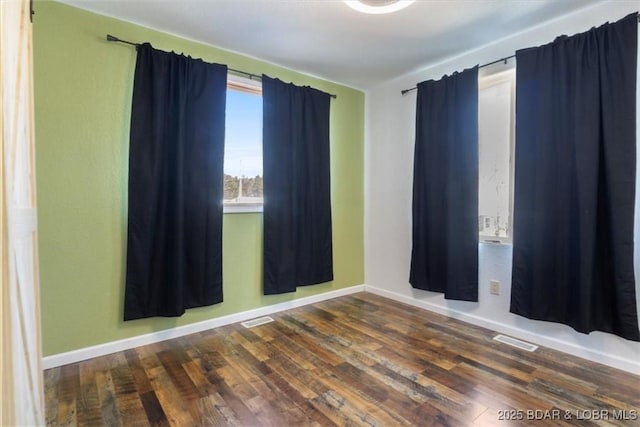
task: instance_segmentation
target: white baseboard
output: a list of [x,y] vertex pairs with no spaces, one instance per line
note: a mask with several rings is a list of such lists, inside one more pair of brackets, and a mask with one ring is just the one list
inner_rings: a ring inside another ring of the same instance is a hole
[[635,374],[640,376],[640,361],[623,358],[552,338],[471,314],[443,307],[436,304],[367,285],[358,285],[346,288],[263,307],[161,331],[156,332],[44,357],[42,361],[43,369],[48,369],[141,346],[187,335],[230,324],[240,322],[294,308],[342,296],[365,291],[407,304],[483,327],[556,350],[576,356],[581,357]]
[[133,348],[195,333],[222,326],[243,321],[318,302],[342,296],[365,291],[365,285],[357,285],[350,287],[336,290],[316,295],[296,299],[280,303],[220,317],[156,332],[120,340],[44,357],[42,361],[43,369],[48,369],[97,357]]
[[430,302],[416,299],[408,296],[367,285],[364,285],[365,291],[387,298],[410,305],[483,327],[556,350],[600,363],[635,374],[640,376],[640,361],[623,358],[613,355],[538,334],[519,328],[460,311],[446,308]]

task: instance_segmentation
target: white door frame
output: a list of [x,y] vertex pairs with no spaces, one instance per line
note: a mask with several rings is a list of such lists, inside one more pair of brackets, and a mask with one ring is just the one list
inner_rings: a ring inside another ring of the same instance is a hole
[[41,366],[41,350],[36,200],[35,183],[35,156],[33,114],[33,87],[31,6],[29,0],[0,0],[0,132],[2,139],[0,154],[0,255],[1,263],[0,278],[2,286],[0,312],[1,347],[0,352],[0,374],[2,386],[0,393],[0,425],[33,426],[44,424],[43,374]]

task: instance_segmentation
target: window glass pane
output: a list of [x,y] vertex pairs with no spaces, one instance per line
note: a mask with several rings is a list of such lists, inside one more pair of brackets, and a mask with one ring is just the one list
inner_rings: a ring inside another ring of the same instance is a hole
[[511,72],[501,77],[489,77],[480,88],[479,95],[479,228],[481,238],[492,239],[505,239],[510,237],[511,185],[511,149],[513,117],[512,107],[513,95],[513,73]]
[[263,202],[262,181],[262,101],[261,95],[231,89],[227,90],[224,177],[224,204],[254,204]]

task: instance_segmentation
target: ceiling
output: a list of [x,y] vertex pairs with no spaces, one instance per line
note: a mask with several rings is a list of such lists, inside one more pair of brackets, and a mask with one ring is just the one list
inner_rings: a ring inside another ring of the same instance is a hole
[[240,53],[360,89],[367,89],[379,83],[478,47],[546,21],[598,3],[603,0],[418,0],[406,9],[387,15],[368,15],[357,12],[338,0],[69,0],[63,0],[68,4]]

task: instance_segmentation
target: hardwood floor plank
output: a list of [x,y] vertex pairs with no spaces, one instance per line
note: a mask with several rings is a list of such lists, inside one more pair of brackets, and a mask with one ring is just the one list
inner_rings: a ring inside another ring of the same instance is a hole
[[198,425],[207,426],[241,426],[240,421],[236,418],[234,413],[226,404],[220,395],[214,393],[197,400],[196,407],[200,413],[197,423]]
[[[380,392],[375,392],[369,385],[365,385],[364,381],[356,382],[351,382],[343,381],[343,379],[348,380],[348,376],[340,377],[340,370],[336,373],[329,371],[323,371],[320,378],[326,385],[330,387],[329,393],[334,397],[338,395],[342,397],[342,403],[351,407],[354,412],[363,412],[371,416],[371,420],[377,420],[376,425],[405,425],[409,423],[404,417],[387,407],[383,407],[382,402],[387,399],[388,394],[380,395]],[[362,415],[358,415],[363,421],[367,418],[362,418]]]
[[310,402],[310,400],[318,396],[313,392],[305,397],[299,388],[294,388],[294,383],[293,383],[274,371],[266,376],[270,382],[281,390],[285,398],[300,409],[307,419],[309,425],[313,425],[330,426],[335,424],[322,413],[317,411]]
[[399,424],[416,425],[423,421],[422,415],[415,411],[415,402],[407,397],[405,394],[386,386],[386,384],[376,378],[361,371],[352,365],[346,363],[337,367],[338,375],[335,377],[341,381],[346,380],[352,381],[352,383],[359,384],[358,391],[363,394],[372,398],[382,410],[394,416],[394,421]]
[[162,351],[157,354],[158,358],[162,364],[166,373],[168,374],[170,380],[178,395],[186,402],[195,401],[201,397],[198,390],[183,367],[183,361],[187,361],[184,359],[179,357],[179,353],[174,351]]
[[499,407],[494,409],[504,409],[508,407],[516,409],[521,409],[537,408],[547,410],[553,408],[553,403],[541,398],[537,393],[528,393],[526,386],[520,383],[511,383],[506,379],[499,377],[494,377],[490,372],[468,364],[463,363],[452,370],[452,373],[474,383],[475,385],[474,389],[493,396],[498,399],[503,403],[504,407]]
[[325,414],[332,416],[339,425],[344,425],[348,424],[362,426],[406,425],[408,424],[394,422],[383,424],[383,421],[377,418],[379,411],[374,414],[366,410],[373,408],[366,402],[362,402],[358,399],[352,396],[346,398],[337,392],[331,389],[314,399],[314,403],[320,408],[324,409]]
[[169,426],[169,423],[160,403],[157,398],[154,391],[150,390],[140,394],[140,399],[144,409],[144,411],[150,426]]
[[76,403],[75,399],[67,400],[69,399],[58,402],[58,411],[57,416],[56,425],[65,427],[70,426],[77,426],[77,418]]
[[152,391],[152,387],[149,381],[141,361],[138,354],[135,350],[130,349],[128,350],[124,351],[128,366],[131,371],[137,392],[140,394],[143,394],[147,392]]
[[597,392],[597,387],[592,383],[575,377],[571,377],[565,374],[553,371],[545,367],[538,367],[535,372],[535,378],[541,380],[549,382],[563,389],[584,395],[595,395]]
[[102,416],[102,420],[104,424],[110,426],[121,425],[122,423],[116,403],[116,398],[110,371],[108,370],[98,370],[95,374],[99,403]]
[[192,359],[190,362],[183,364],[183,368],[197,389],[199,394],[199,398],[208,396],[217,392],[215,387],[208,379],[205,375],[208,372],[212,369],[205,369],[204,364],[201,359]]
[[[284,425],[282,420],[278,414],[269,407],[268,403],[259,393],[243,380],[241,376],[237,373],[236,369],[227,366],[216,370],[217,373],[228,387],[231,393],[236,396],[237,400],[242,402],[250,412],[251,418],[255,418],[254,424],[262,425]],[[225,401],[228,395],[224,395]]]
[[308,336],[329,351],[341,358],[349,358],[357,360],[361,363],[371,366],[375,364],[375,360],[369,357],[365,354],[353,348],[353,343],[350,341],[335,335],[327,334],[315,327],[307,323],[301,321],[289,315],[281,316],[282,321],[286,322],[288,327],[292,328],[300,333]]
[[358,293],[274,314],[274,322],[248,329],[234,324],[49,370],[44,373],[47,425],[88,426],[198,426],[511,426],[640,426],[640,377],[542,347],[531,353],[492,340],[495,332],[368,293]]
[[57,397],[59,401],[65,401],[69,402],[73,400],[77,397],[79,389],[79,364],[71,364],[60,367],[57,385]]
[[124,364],[111,369],[112,378],[116,399],[116,403],[121,419],[129,426],[144,426],[148,424],[148,421],[143,404],[138,393],[135,385],[133,376],[127,364]]
[[324,363],[314,352],[302,346],[295,341],[298,335],[296,332],[296,335],[291,337],[284,335],[279,336],[278,339],[271,342],[271,347],[275,350],[285,355],[293,362],[304,369],[309,370],[315,369],[320,363]]
[[278,327],[284,329],[288,328],[296,332],[295,335],[289,337],[289,341],[293,341],[297,346],[295,347],[303,349],[306,354],[311,356],[315,359],[319,359],[334,366],[335,366],[343,362],[343,360],[332,352],[320,345],[313,339],[309,338],[307,335],[301,334],[297,329],[292,329],[287,325],[282,324]]
[[476,404],[473,400],[467,399],[463,396],[457,395],[451,395],[455,392],[441,385],[435,385],[426,378],[421,378],[417,375],[413,375],[407,376],[405,372],[390,369],[388,366],[376,365],[373,369],[392,381],[389,385],[396,388],[398,384],[402,386],[401,390],[413,400],[421,402],[421,409],[426,412],[421,415],[430,418],[439,418],[455,420],[459,423],[463,421],[471,420],[486,408]]
[[44,393],[45,403],[45,422],[47,426],[57,425],[58,415],[58,398],[57,387],[60,377],[60,368],[54,368],[44,371],[44,385],[45,389]]
[[[597,395],[602,395],[611,397],[622,402],[626,401],[640,412],[640,393],[638,393],[638,382],[635,386],[618,383],[615,384],[610,381],[597,382],[603,385],[600,385],[597,390]],[[616,374],[615,378],[619,378]]]
[[[593,397],[575,393],[567,393],[566,390],[546,381],[536,379],[527,388],[538,393],[554,403],[555,406],[563,410],[568,410],[572,413],[578,416],[585,412],[591,415],[591,411],[613,413],[613,411],[623,409],[611,406]],[[613,425],[604,420],[599,420],[593,425]]]
[[235,342],[237,342],[257,359],[261,361],[267,360],[271,355],[267,347],[260,341],[258,337],[253,334],[248,330],[243,331],[234,331],[231,336]]
[[207,379],[212,384],[224,401],[234,413],[242,425],[259,425],[259,421],[256,417],[243,401],[243,400],[236,395],[234,391],[224,380],[218,373],[217,370],[212,370],[207,373]]
[[373,351],[377,350],[383,347],[383,343],[372,340],[365,336],[351,333],[348,327],[337,322],[330,321],[323,318],[323,316],[317,316],[324,311],[318,309],[312,312],[300,311],[292,314],[300,321],[305,322],[313,327],[318,327],[324,334],[333,336],[347,346],[356,345],[361,348]]
[[312,399],[325,392],[327,388],[318,382],[313,375],[313,372],[306,371],[284,359],[284,357],[275,355],[264,363],[271,368],[273,372],[280,376],[286,381],[305,399]]
[[[422,368],[422,365],[409,363],[410,361],[396,357],[390,360],[382,355],[387,349],[381,349],[376,352],[372,352],[360,347],[358,354],[361,356],[365,354],[371,357],[378,365],[388,367],[392,374],[385,372],[386,379],[392,378],[396,379],[395,384],[386,384],[395,387],[398,382],[402,382],[405,387],[403,390],[406,394],[407,390],[416,389],[423,390],[420,385],[413,381]],[[358,347],[353,343],[341,344],[348,346],[349,351],[347,352],[339,346],[332,349],[346,360],[356,365],[360,365],[360,361],[361,357],[351,357],[352,351],[352,347]],[[469,408],[472,414],[485,409],[472,406],[467,406],[459,405],[458,410],[465,414],[468,412],[462,408]],[[310,333],[312,331],[317,334],[320,332],[315,328],[307,328],[305,332]],[[432,391],[425,393],[428,397],[433,397]],[[450,401],[449,406],[455,406]],[[442,401],[447,400],[439,396]],[[417,399],[414,394],[412,399]],[[427,401],[421,400],[421,404]],[[363,367],[366,369],[366,363]],[[401,363],[394,363],[399,361]],[[440,414],[438,412],[435,416]],[[402,378],[402,380],[397,379]]]
[[502,378],[514,384],[519,384],[525,386],[530,382],[532,377],[529,376],[528,379],[522,379],[517,376],[506,373],[502,370],[493,368],[487,364],[481,363],[474,360],[461,355],[457,355],[455,360],[459,362],[467,365],[472,366],[485,371],[489,373],[495,377]]
[[189,407],[180,395],[172,383],[170,377],[162,366],[147,369],[146,371],[155,394],[166,416],[167,420],[171,426],[178,426],[193,425],[193,420],[189,411]]
[[369,323],[366,319],[359,319],[350,317],[338,320],[347,324],[351,329],[371,338],[382,344],[382,350],[393,351],[402,351],[402,357],[412,357],[426,361],[432,364],[436,364],[447,369],[455,365],[451,360],[453,354],[442,350],[435,351],[431,348],[427,347],[427,343],[411,336],[401,334],[386,325],[383,326]]
[[[306,413],[298,404],[289,402],[290,397],[279,388],[277,384],[273,383],[270,379],[278,376],[268,366],[261,361],[255,358],[241,345],[237,343],[236,347],[237,365],[238,372],[243,379],[247,382],[258,392],[260,396],[264,397],[273,408],[285,418],[287,424],[301,425],[310,421]],[[278,383],[282,385],[284,381]]]
[[97,388],[95,370],[95,364],[90,360],[79,364],[79,376],[80,388],[78,396],[76,400],[76,404],[78,412],[78,426],[92,426],[102,424],[102,414],[100,410],[100,402]]

